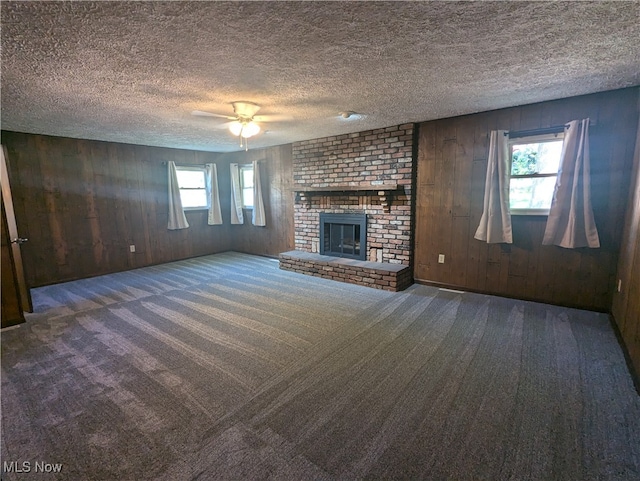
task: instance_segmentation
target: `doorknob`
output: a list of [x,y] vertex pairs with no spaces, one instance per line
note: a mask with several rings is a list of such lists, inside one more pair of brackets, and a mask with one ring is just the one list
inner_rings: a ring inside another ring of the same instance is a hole
[[18,244],[22,244],[28,241],[28,239],[26,238],[16,238],[9,241],[12,243]]

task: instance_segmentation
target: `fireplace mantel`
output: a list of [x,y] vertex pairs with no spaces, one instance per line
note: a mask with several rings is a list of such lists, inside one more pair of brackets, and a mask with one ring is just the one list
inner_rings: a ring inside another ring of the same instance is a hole
[[398,183],[386,183],[384,184],[352,185],[312,186],[296,185],[293,190],[297,193],[314,194],[321,195],[331,193],[365,192],[385,192],[398,190]]
[[310,202],[311,197],[315,196],[355,194],[368,195],[376,195],[379,199],[380,204],[385,211],[388,211],[390,205],[393,199],[394,192],[398,192],[400,186],[396,183],[387,183],[377,185],[371,184],[365,185],[323,186],[325,187],[307,186],[298,185],[293,188],[296,195],[296,202],[306,203]]

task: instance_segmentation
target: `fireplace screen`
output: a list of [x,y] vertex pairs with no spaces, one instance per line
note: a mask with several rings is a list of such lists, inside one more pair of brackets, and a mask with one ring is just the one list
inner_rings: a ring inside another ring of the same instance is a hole
[[320,213],[320,254],[332,256],[366,260],[366,214],[332,214]]

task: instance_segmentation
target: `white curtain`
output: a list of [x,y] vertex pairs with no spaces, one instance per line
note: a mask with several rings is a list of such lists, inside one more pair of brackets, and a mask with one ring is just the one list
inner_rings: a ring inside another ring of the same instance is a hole
[[238,163],[231,163],[230,166],[231,188],[231,224],[243,224],[244,222],[242,207],[242,193],[240,183],[240,175]]
[[589,143],[588,135],[590,119],[575,120],[568,123],[565,133],[560,165],[553,198],[544,234],[543,245],[556,245],[567,248],[589,247],[594,248],[600,247],[599,238],[593,214],[591,199]]
[[217,171],[217,165],[209,163],[205,165],[206,169],[207,191],[209,207],[208,212],[208,225],[219,225],[223,224],[219,194]]
[[491,132],[485,188],[483,213],[474,238],[489,243],[512,243],[512,230],[509,201],[510,161],[509,157],[507,131],[500,130]]
[[261,169],[259,161],[253,161],[253,172],[254,188],[253,186],[254,202],[252,220],[253,225],[258,226],[265,226],[266,224],[264,204],[263,200],[261,182]]
[[183,229],[189,227],[182,205],[179,186],[177,178],[176,167],[174,161],[170,161],[167,163],[168,169],[168,230],[174,230]]

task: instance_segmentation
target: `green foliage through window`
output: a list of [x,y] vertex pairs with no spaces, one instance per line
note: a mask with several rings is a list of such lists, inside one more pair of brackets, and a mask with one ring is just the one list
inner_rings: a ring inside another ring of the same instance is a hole
[[539,152],[526,145],[525,149],[515,150],[514,148],[512,159],[512,175],[523,175],[534,174],[538,172],[538,168]]
[[563,137],[559,134],[541,135],[513,139],[509,141],[511,157],[511,169],[509,195],[509,200],[511,211],[518,214],[547,215],[551,204],[562,151]]

